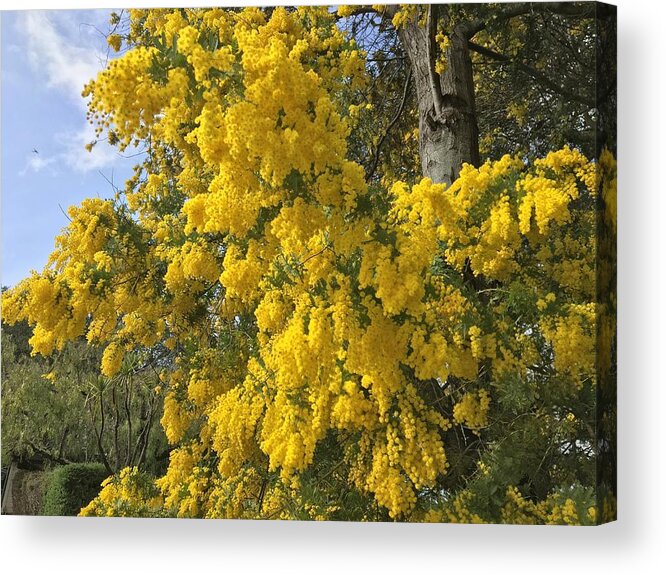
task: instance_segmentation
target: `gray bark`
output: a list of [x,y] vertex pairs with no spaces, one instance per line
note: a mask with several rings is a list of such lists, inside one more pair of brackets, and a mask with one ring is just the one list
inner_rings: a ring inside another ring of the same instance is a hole
[[454,28],[449,34],[450,44],[445,54],[447,68],[441,76],[434,71],[434,29],[437,17],[435,12],[432,16],[432,26],[424,26],[415,21],[409,22],[398,31],[410,61],[416,87],[419,112],[419,143],[423,174],[435,182],[450,185],[458,176],[463,163],[479,165],[478,139],[471,60],[465,30],[461,28]]

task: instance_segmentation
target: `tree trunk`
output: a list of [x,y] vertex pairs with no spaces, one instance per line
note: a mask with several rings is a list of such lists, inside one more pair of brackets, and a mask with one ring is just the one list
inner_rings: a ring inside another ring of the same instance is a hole
[[472,66],[465,33],[460,26],[449,31],[449,46],[444,54],[447,66],[441,77],[434,69],[437,47],[434,39],[437,22],[437,6],[431,6],[427,25],[419,24],[418,19],[409,22],[399,29],[399,34],[410,61],[416,86],[419,115],[419,143],[423,174],[435,182],[450,185],[458,176],[463,163],[479,165],[478,134],[474,97]]

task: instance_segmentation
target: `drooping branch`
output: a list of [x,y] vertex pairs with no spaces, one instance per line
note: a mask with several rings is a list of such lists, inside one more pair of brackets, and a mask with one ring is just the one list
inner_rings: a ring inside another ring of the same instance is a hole
[[26,443],[36,452],[52,461],[61,465],[64,465],[72,463],[71,461],[65,458],[60,454],[56,455],[50,452],[47,448],[40,446],[36,444],[32,441],[28,439]]
[[380,138],[377,145],[374,156],[372,165],[366,177],[366,181],[370,181],[374,174],[378,166],[381,150],[384,142],[389,133],[398,121],[404,110],[408,97],[411,80],[412,72],[411,68],[409,68],[405,82],[402,99],[399,107],[395,115]]
[[514,66],[537,81],[543,86],[549,90],[566,98],[583,104],[591,108],[596,105],[593,100],[582,95],[572,92],[564,87],[559,85],[552,80],[544,73],[528,65],[475,43],[468,40],[468,45],[469,49],[481,55],[494,60]]

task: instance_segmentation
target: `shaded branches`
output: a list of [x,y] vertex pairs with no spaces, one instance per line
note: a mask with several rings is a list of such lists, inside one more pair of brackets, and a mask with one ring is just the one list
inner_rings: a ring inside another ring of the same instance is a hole
[[408,96],[411,79],[411,68],[408,72],[407,77],[405,81],[403,94],[400,105],[395,115],[384,131],[376,147],[373,162],[366,176],[366,180],[369,181],[373,176],[378,166],[382,147],[389,133],[398,121],[404,111]]
[[545,74],[534,68],[528,65],[468,40],[469,49],[482,55],[500,62],[510,64],[539,82],[546,88],[551,91],[571,100],[581,103],[589,107],[594,107],[594,101],[582,95],[575,93],[556,83]]

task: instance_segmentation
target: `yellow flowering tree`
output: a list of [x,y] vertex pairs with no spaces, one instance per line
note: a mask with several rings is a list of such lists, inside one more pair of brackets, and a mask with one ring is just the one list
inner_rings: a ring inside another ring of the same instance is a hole
[[[119,54],[84,90],[97,131],[123,150],[137,145],[146,155],[125,187],[110,200],[90,200],[70,209],[71,223],[59,237],[48,265],[3,296],[5,321],[27,320],[33,327],[32,350],[47,355],[77,336],[103,348],[102,374],[113,377],[128,352],[151,349],[166,394],[161,422],[172,449],[167,473],[153,481],[129,468],[106,484],[84,514],[213,517],[552,523],[592,523],[612,517],[612,496],[602,517],[597,488],[597,399],[600,375],[596,346],[613,338],[613,309],[598,297],[596,233],[599,210],[614,199],[615,164],[611,151],[587,158],[573,142],[536,158],[509,153],[481,163],[469,42],[473,34],[502,28],[492,17],[508,22],[532,12],[506,13],[487,5],[451,13],[420,6],[323,8],[132,10],[124,24],[117,15],[109,43]],[[368,37],[382,42],[381,54],[364,49]],[[400,73],[387,80],[382,71],[394,68]],[[581,11],[560,17],[590,18]],[[603,373],[613,371],[610,355]]]

